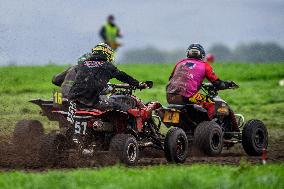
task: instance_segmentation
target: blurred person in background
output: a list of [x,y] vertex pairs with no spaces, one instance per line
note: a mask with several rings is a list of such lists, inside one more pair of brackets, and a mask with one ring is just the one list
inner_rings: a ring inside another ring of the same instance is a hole
[[120,31],[119,27],[115,24],[115,17],[113,15],[109,15],[107,18],[107,22],[103,25],[99,32],[100,36],[106,44],[107,44],[114,50],[116,50],[121,45],[117,40],[117,38],[121,38],[122,36],[120,32]]

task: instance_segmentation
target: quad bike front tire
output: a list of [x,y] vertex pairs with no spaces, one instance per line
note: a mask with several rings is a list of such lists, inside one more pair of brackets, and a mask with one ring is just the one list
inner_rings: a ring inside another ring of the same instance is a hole
[[50,134],[43,135],[40,139],[39,146],[38,155],[39,153],[39,161],[41,165],[48,166],[53,166],[61,164],[68,156],[67,149],[68,144],[65,136],[61,134],[54,133],[50,133]]
[[263,149],[267,149],[268,143],[268,133],[266,127],[263,122],[259,120],[253,119],[254,120],[249,120],[244,126],[242,132],[242,144],[243,148],[248,155],[253,156],[258,156],[262,155],[262,153]]
[[21,151],[29,151],[35,149],[38,143],[40,136],[42,136],[44,134],[44,130],[43,126],[41,122],[37,120],[19,120],[21,121],[17,122],[13,133],[13,143],[15,146],[18,152]]
[[116,134],[111,140],[109,148],[110,152],[119,159],[120,162],[125,164],[129,166],[132,166],[137,164],[139,156],[139,147],[136,139],[133,135],[129,134]]
[[209,156],[215,156],[219,155],[222,151],[223,147],[223,133],[221,128],[216,122],[212,121],[202,121],[196,128],[194,134],[194,146],[198,148],[200,151]]
[[172,128],[167,132],[164,144],[164,150],[165,156],[168,162],[180,163],[184,163],[187,157],[188,151],[188,141],[187,137],[185,133],[181,128],[175,127],[173,128]]

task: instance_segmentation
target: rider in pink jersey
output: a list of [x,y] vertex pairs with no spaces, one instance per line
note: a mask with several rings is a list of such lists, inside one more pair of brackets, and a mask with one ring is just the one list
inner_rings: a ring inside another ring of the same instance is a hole
[[211,82],[218,80],[218,78],[213,71],[212,67],[207,63],[197,59],[192,58],[188,58],[186,59],[180,60],[176,65],[174,69],[170,78],[170,81],[167,87],[167,93],[174,94],[178,94],[188,98],[192,96],[198,92],[204,79],[206,78]]
[[[215,112],[215,108],[214,103],[207,102],[204,98],[200,101],[200,99],[194,99],[203,96],[198,92],[201,87],[203,81],[206,77],[217,89],[225,89],[230,87],[230,82],[220,80],[213,70],[210,64],[203,61],[205,57],[205,52],[203,48],[200,44],[191,44],[187,50],[187,58],[181,60],[176,64],[174,69],[169,79],[169,82],[166,88],[167,96],[167,100],[169,104],[180,104],[182,105],[198,101],[203,107],[207,109],[209,118],[213,117]],[[231,110],[231,114],[233,125],[235,126],[235,130],[238,130],[238,128],[235,117],[233,112]]]
[[225,81],[220,80],[217,75],[213,71],[211,65],[203,60],[205,56],[205,52],[203,48],[200,44],[191,44],[187,50],[187,58],[181,60],[176,64],[174,69],[169,79],[169,82],[166,88],[167,96],[168,103],[183,104],[187,104],[189,98],[195,95],[199,90],[204,79],[206,78],[218,89],[224,89],[228,87],[230,83]]

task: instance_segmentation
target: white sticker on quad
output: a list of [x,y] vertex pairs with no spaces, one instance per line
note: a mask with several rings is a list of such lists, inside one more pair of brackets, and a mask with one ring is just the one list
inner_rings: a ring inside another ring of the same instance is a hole
[[[76,121],[74,125],[75,129],[75,134],[81,134],[85,135],[86,134],[87,122],[82,122]],[[82,129],[82,134],[81,132]],[[83,126],[83,130],[82,128]]]

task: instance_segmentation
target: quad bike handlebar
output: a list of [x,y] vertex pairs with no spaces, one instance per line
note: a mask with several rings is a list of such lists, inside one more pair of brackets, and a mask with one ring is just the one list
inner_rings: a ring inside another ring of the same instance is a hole
[[109,86],[115,89],[120,89],[118,88],[125,89],[129,89],[133,90],[140,89],[144,89],[149,88],[149,89],[153,87],[153,81],[146,81],[144,82],[140,82],[138,86],[134,86],[127,84],[109,84]]
[[133,94],[131,93],[137,89],[141,89],[139,90],[145,89],[149,89],[153,87],[153,81],[146,81],[144,82],[140,82],[138,86],[128,85],[130,84],[108,84],[108,86],[109,88],[103,92],[105,94],[110,93],[115,94],[113,93],[126,94]]
[[[211,83],[203,83],[202,86],[203,91],[207,92],[209,96],[213,96],[214,97],[218,95],[218,91],[223,89],[218,89]],[[240,87],[233,81],[224,81],[224,82],[226,86],[225,90],[226,89],[235,89]]]

